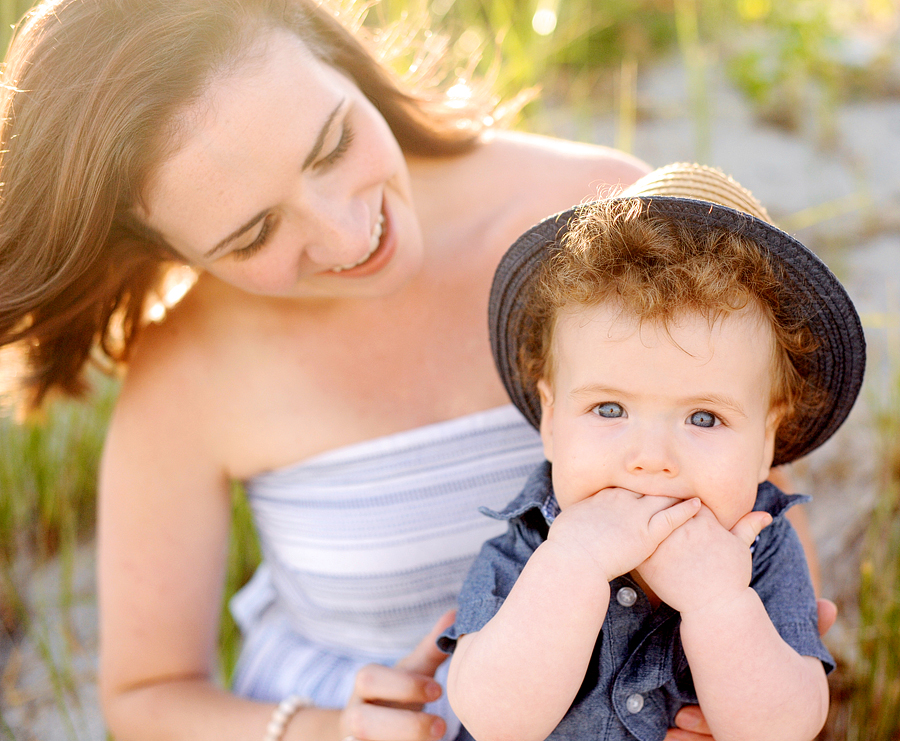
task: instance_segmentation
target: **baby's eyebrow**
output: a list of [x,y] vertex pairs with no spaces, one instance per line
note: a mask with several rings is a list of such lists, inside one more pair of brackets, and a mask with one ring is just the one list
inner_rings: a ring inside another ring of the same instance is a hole
[[587,397],[605,396],[611,399],[624,398],[632,396],[623,390],[610,387],[600,384],[587,384],[575,388],[570,391],[569,395],[576,398]]
[[[731,396],[723,393],[712,393],[679,397],[673,401],[677,406],[692,407],[712,406],[721,409],[728,409],[731,413],[746,417],[744,406]],[[622,389],[610,387],[602,384],[585,384],[570,391],[570,397],[577,399],[585,399],[603,397],[611,401],[623,400],[627,401],[634,398],[635,394]]]
[[723,394],[710,394],[701,396],[687,397],[678,400],[678,403],[687,406],[712,406],[720,408],[726,408],[732,412],[743,416],[747,416],[744,408],[737,400],[730,396]]

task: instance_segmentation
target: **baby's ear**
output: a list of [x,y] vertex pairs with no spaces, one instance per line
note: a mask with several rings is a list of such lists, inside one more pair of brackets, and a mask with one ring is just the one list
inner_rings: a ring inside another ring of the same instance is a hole
[[541,406],[540,434],[542,439],[545,458],[552,463],[553,439],[552,425],[553,417],[554,401],[553,390],[550,384],[544,377],[537,381],[537,389],[539,394]]
[[761,482],[767,479],[771,468],[774,456],[774,447],[778,430],[784,418],[786,410],[785,405],[780,404],[773,405],[769,412],[766,420],[765,439],[765,443],[761,465],[759,482]]

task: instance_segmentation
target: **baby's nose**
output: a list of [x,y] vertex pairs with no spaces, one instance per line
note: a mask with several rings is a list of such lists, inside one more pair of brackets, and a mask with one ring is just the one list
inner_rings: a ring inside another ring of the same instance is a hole
[[637,473],[676,475],[678,470],[677,461],[670,440],[663,430],[650,426],[635,431],[626,459],[628,470]]

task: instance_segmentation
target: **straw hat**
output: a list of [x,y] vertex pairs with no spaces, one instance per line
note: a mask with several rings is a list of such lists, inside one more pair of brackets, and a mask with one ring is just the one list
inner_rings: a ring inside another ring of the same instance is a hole
[[[769,216],[752,194],[719,170],[694,164],[674,164],[652,172],[613,198],[643,200],[647,213],[685,220],[700,229],[707,227],[723,228],[753,240],[770,259],[782,265],[797,303],[793,308],[806,318],[820,345],[809,358],[809,380],[826,393],[825,405],[815,413],[796,420],[802,434],[793,445],[776,439],[774,466],[796,460],[823,444],[845,420],[859,393],[865,366],[865,340],[859,317],[846,291],[822,261],[798,241],[771,224]],[[554,251],[581,207],[577,206],[546,219],[520,236],[501,260],[494,277],[489,304],[490,338],[494,359],[510,398],[532,425],[539,427],[541,410],[537,391],[520,377],[517,362],[519,347],[524,335],[528,289],[542,262]]]

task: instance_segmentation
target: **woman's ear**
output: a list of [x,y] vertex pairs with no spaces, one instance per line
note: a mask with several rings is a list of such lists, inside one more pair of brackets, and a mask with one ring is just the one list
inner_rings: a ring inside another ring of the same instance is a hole
[[545,378],[541,378],[537,383],[541,406],[540,434],[542,439],[545,458],[552,463],[553,439],[553,412],[554,398],[552,388],[549,383]]

